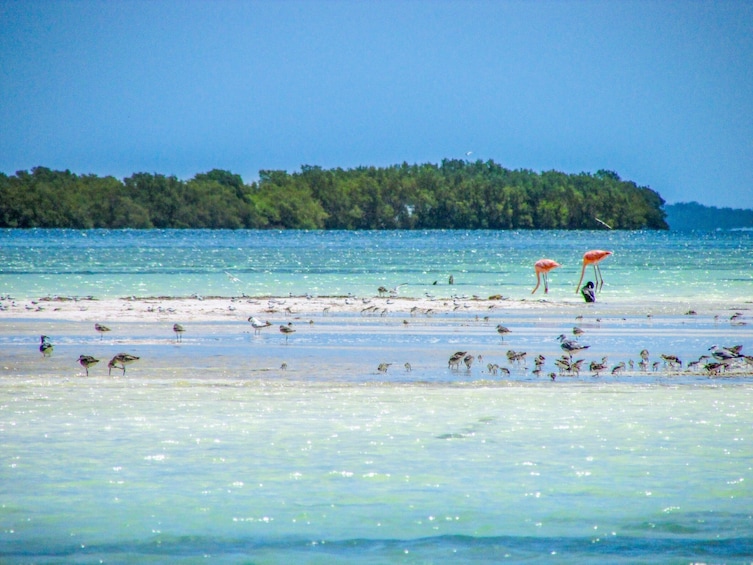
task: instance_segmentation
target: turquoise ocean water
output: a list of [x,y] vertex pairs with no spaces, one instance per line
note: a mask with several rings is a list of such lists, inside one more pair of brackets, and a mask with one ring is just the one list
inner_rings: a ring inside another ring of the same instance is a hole
[[527,298],[534,285],[533,262],[546,256],[564,265],[550,274],[551,299],[571,298],[580,273],[582,253],[590,249],[608,249],[615,254],[601,263],[611,302],[678,299],[693,302],[753,299],[753,231],[688,232],[546,231],[515,232],[471,231],[304,232],[159,230],[146,231],[4,230],[0,232],[0,292],[19,298],[37,298],[47,295],[111,297],[136,296],[243,295],[346,295],[372,296],[380,284],[391,288],[402,283],[401,295],[420,296],[437,290],[431,287],[435,281],[446,284],[452,274],[455,282],[450,293],[486,296],[499,293],[512,298]]
[[[377,318],[320,315],[286,344],[275,331],[252,336],[243,320],[191,325],[182,345],[162,336],[156,323],[121,323],[123,338],[101,341],[83,322],[54,324],[54,357],[42,360],[37,350],[39,323],[0,315],[0,563],[749,563],[753,562],[753,388],[749,372],[712,380],[706,375],[557,378],[556,383],[514,366],[510,378],[493,378],[481,369],[448,371],[445,352],[467,349],[501,363],[508,346],[557,356],[556,334],[570,330],[574,319],[533,309],[483,323],[458,313],[429,319]],[[564,264],[551,274],[549,300],[584,309],[574,292],[582,251],[601,247],[615,252],[601,267],[607,283],[597,305],[605,318],[597,322],[593,310],[582,310],[593,359],[608,355],[611,362],[634,360],[641,347],[698,357],[713,344],[742,343],[744,353],[753,350],[751,329],[712,317],[728,301],[745,306],[753,297],[753,238],[749,232],[680,233],[626,232],[347,232],[53,231],[0,231],[0,294],[21,301],[47,296],[163,296],[374,295],[377,285],[398,286],[403,296],[498,294],[528,300],[535,281],[531,264],[545,256]],[[112,378],[100,367],[85,379],[74,361],[83,350],[108,354],[126,348],[143,357],[124,377]],[[699,315],[661,314],[664,301],[686,303]],[[502,343],[492,326],[502,320],[514,330]],[[374,370],[381,361],[395,364],[385,375]],[[657,313],[650,321],[636,307]]]

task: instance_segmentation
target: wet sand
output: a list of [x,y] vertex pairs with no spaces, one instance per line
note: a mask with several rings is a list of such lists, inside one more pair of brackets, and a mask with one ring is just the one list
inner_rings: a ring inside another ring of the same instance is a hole
[[[80,355],[91,355],[101,360],[89,370],[92,377],[109,377],[107,361],[119,351],[138,355],[142,359],[127,367],[125,376],[158,378],[265,379],[370,382],[474,383],[479,382],[550,382],[554,373],[558,382],[618,379],[648,382],[664,379],[748,378],[753,367],[740,358],[717,376],[704,369],[710,346],[743,345],[742,353],[753,354],[753,315],[748,304],[707,304],[696,308],[684,303],[663,303],[659,306],[611,304],[607,300],[590,305],[574,299],[556,302],[541,298],[515,301],[503,298],[307,297],[155,297],[110,300],[54,298],[18,302],[7,297],[0,302],[0,343],[2,351],[1,375],[23,377],[79,377],[86,374],[76,361]],[[563,354],[556,337],[562,333],[573,340],[572,327],[581,326],[585,333],[577,339],[590,347],[577,355],[585,360],[578,375],[561,374],[553,362]],[[471,368],[448,369],[448,357],[456,351],[467,351],[475,357]],[[43,358],[38,349],[41,334],[50,336],[55,348],[51,357]],[[648,371],[639,368],[639,353],[644,347],[652,351]],[[247,319],[252,316],[271,324],[257,333]],[[683,367],[671,366],[659,357],[663,354],[681,357]],[[521,363],[510,362],[507,351],[527,352]],[[536,355],[545,355],[546,361],[539,373],[534,373]],[[606,356],[604,371],[589,371],[590,362],[601,363]],[[94,330],[94,323],[104,324],[113,330],[101,335]],[[285,338],[278,327],[290,324],[296,331]],[[511,333],[501,337],[496,330],[497,323],[510,327]],[[172,330],[174,322],[182,324],[186,330],[179,338]],[[702,362],[689,368],[687,363],[700,357]],[[119,368],[111,376],[124,376]],[[386,370],[376,369],[384,362]]]

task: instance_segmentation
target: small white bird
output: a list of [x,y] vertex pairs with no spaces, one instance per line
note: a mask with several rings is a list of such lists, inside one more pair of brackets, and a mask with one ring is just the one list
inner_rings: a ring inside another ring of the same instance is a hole
[[254,334],[259,334],[263,328],[268,327],[272,325],[269,321],[262,322],[257,318],[251,315],[248,319],[254,329]]

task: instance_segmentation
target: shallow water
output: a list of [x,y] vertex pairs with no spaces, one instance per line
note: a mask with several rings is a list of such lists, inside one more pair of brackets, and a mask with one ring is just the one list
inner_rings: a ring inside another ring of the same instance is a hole
[[4,562],[191,561],[206,557],[222,562],[450,562],[548,561],[555,556],[567,562],[684,562],[688,561],[745,562],[753,552],[753,469],[750,431],[753,427],[753,386],[575,385],[563,389],[540,385],[478,385],[281,383],[269,380],[192,382],[138,378],[24,382],[0,388],[0,432],[3,436],[0,518],[0,554]]
[[[425,316],[391,312],[384,317],[318,312],[295,322],[298,331],[286,341],[273,326],[256,337],[245,320],[252,310],[244,299],[233,303],[238,315],[225,322],[195,321],[176,344],[171,321],[145,314],[142,321],[118,321],[104,340],[85,322],[0,313],[0,563],[201,563],[433,563],[448,562],[689,563],[750,563],[753,552],[753,388],[751,371],[745,364],[719,378],[686,366],[716,344],[753,346],[747,303],[753,298],[753,240],[746,232],[698,234],[639,232],[374,232],[18,231],[0,231],[0,293],[22,301],[49,295],[109,297],[175,295],[375,295],[377,285],[396,286],[403,296],[497,294],[528,300],[535,281],[530,265],[543,255],[565,264],[551,275],[548,300],[489,311],[489,319],[471,309]],[[584,329],[584,366],[607,356],[609,367],[625,362],[625,372],[548,377],[561,350],[556,338],[577,324]],[[585,305],[574,293],[582,251],[595,246],[616,252],[601,267],[607,282],[597,304]],[[142,357],[122,374],[108,375],[106,360],[122,350]],[[470,369],[449,370],[447,357],[456,350],[470,351],[476,361]],[[55,354],[43,359],[38,350],[40,332],[53,336]],[[76,360],[83,352],[101,359],[86,378]],[[647,347],[659,370],[638,370],[638,352]],[[680,372],[661,364],[660,353],[677,354],[686,363]],[[508,349],[529,352],[522,365],[507,362]],[[536,354],[548,357],[541,377],[531,372]],[[744,306],[741,324],[729,319],[732,304]],[[509,377],[488,372],[488,362],[510,369]],[[513,331],[502,339],[494,329],[501,321]],[[378,363],[391,363],[386,373],[376,371]]]
[[[405,282],[399,291],[406,296],[476,294],[485,297],[496,293],[517,299],[529,298],[535,283],[533,262],[546,256],[564,265],[550,274],[550,300],[576,300],[575,287],[580,274],[582,254],[588,249],[601,248],[615,252],[601,264],[606,284],[601,300],[619,303],[685,300],[694,307],[708,301],[753,299],[753,233],[744,231],[695,232],[549,231],[512,232],[478,231],[382,232],[173,230],[0,230],[0,289],[21,300],[49,295],[111,297],[136,296],[241,295],[258,296],[295,294],[373,296],[380,285],[392,288]],[[594,278],[590,267],[585,280]],[[454,285],[447,284],[452,274]]]

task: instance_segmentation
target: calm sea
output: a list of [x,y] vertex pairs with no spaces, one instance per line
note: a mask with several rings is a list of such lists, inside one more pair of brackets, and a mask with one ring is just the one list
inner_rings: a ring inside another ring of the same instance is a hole
[[[564,266],[550,274],[550,299],[572,298],[580,273],[582,253],[590,249],[608,249],[615,254],[601,264],[609,301],[657,301],[675,299],[693,302],[753,299],[753,231],[686,232],[624,231],[436,231],[332,232],[328,231],[120,230],[1,230],[0,235],[0,292],[22,299],[51,295],[96,297],[221,295],[344,295],[373,296],[379,286],[394,287],[402,284],[401,295],[416,296],[438,292],[434,283],[445,286],[441,293],[485,297],[496,293],[513,298],[528,298],[535,283],[532,263],[543,257],[553,258]],[[455,282],[450,290],[445,289],[451,274]],[[590,267],[585,280],[593,277]]]
[[[36,349],[40,320],[22,321],[0,314],[0,562],[5,563],[551,563],[753,563],[753,386],[749,373],[730,378],[630,376],[548,380],[513,366],[510,378],[493,378],[479,367],[454,373],[446,368],[446,353],[465,348],[501,363],[507,347],[558,355],[557,334],[573,328],[571,316],[542,314],[534,309],[503,319],[514,331],[501,342],[492,325],[455,315],[411,320],[319,315],[286,344],[275,331],[253,337],[240,314],[238,322],[194,324],[179,345],[155,323],[122,322],[119,336],[100,340],[88,323],[53,323],[55,354],[43,360]],[[749,232],[426,232],[36,231],[0,231],[0,294],[23,300],[50,295],[110,297],[176,295],[374,295],[378,286],[396,287],[406,296],[500,294],[516,299],[531,298],[534,260],[550,256],[564,265],[550,276],[549,300],[583,305],[574,292],[583,251],[602,247],[615,253],[601,265],[606,284],[597,305],[614,314],[626,305],[687,301],[700,315],[627,315],[583,320],[594,359],[608,353],[611,362],[634,360],[641,347],[698,357],[716,342],[753,348],[750,326],[715,320],[702,306],[753,299],[753,239]],[[143,357],[124,377],[110,378],[101,362],[87,379],[74,361],[80,353],[111,354],[124,348]],[[393,362],[387,374],[376,373],[377,362]]]

